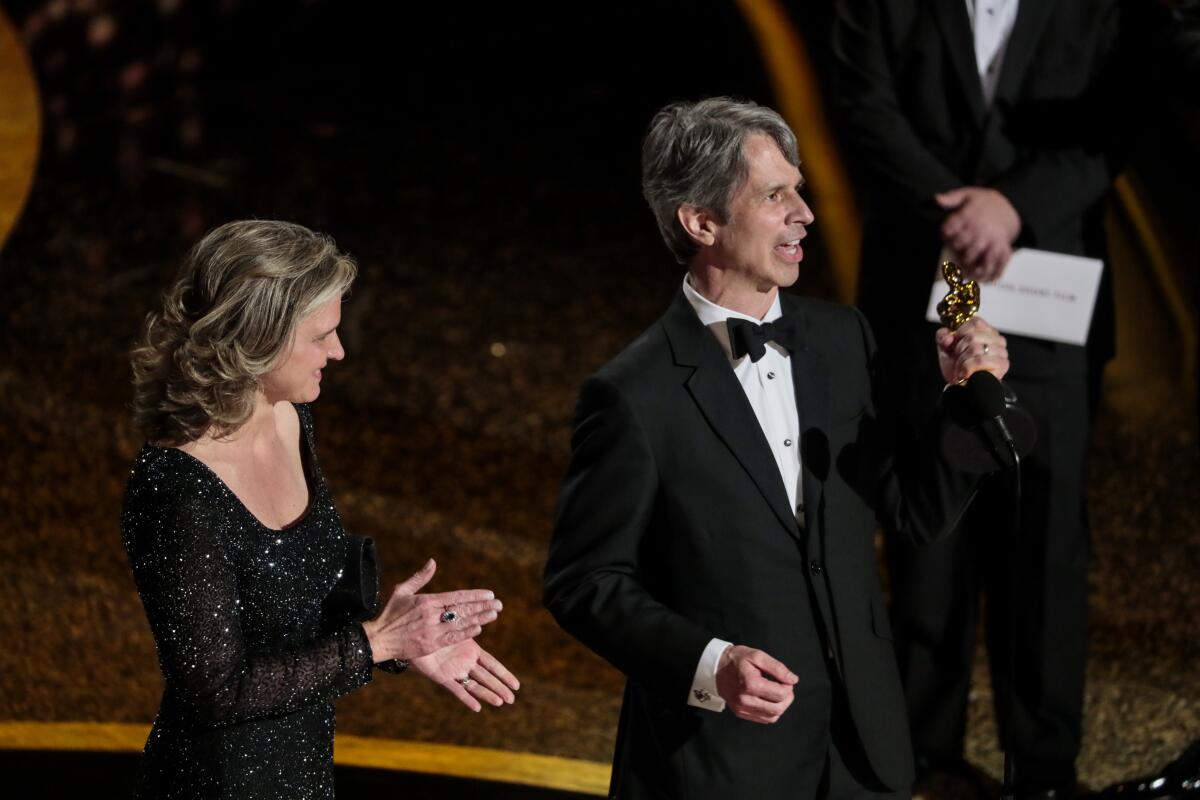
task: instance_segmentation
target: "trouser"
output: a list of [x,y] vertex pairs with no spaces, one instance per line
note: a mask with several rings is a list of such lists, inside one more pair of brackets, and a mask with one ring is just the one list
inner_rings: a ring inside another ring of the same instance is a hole
[[1035,380],[1006,379],[1037,423],[1039,440],[1024,460],[1019,535],[1013,540],[1010,482],[999,475],[986,479],[960,527],[944,540],[919,549],[890,536],[888,554],[891,579],[893,628],[918,764],[955,760],[962,754],[978,617],[983,614],[1001,743],[1014,752],[1017,787],[1031,789],[1058,786],[1074,781],[1074,762],[1080,747],[1085,660],[1088,533],[1083,501],[1083,473],[1088,430],[1089,387],[1081,374]]

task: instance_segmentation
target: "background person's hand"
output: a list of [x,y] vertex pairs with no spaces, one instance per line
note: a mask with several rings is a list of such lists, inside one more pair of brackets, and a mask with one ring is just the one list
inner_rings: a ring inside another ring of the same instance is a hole
[[1000,277],[1012,254],[1012,245],[1021,231],[1021,220],[1016,210],[1002,193],[990,188],[968,186],[935,195],[935,199],[940,206],[950,212],[943,221],[941,228],[942,239],[950,247],[960,264],[972,278],[982,282],[992,282]]
[[794,700],[793,687],[799,678],[783,664],[763,651],[735,644],[726,649],[719,662],[716,678],[718,692],[732,712],[741,719],[763,724],[775,723]]
[[[436,594],[418,594],[419,590],[432,579],[437,565],[431,558],[418,572],[396,586],[379,615],[363,624],[376,663],[393,659],[412,660],[479,635],[484,625],[496,619],[503,606],[489,589],[461,590]],[[448,623],[442,617],[446,611],[453,611],[456,618]]]
[[935,336],[938,352],[939,365],[946,384],[956,383],[965,379],[975,372],[985,370],[992,373],[997,379],[1002,379],[1009,369],[1009,363],[1006,338],[981,317],[974,316],[954,332],[946,328],[939,328]]
[[515,702],[515,693],[520,687],[519,681],[502,663],[472,640],[467,640],[411,661],[411,668],[447,689],[469,708],[477,712],[481,710],[481,701],[496,707]]

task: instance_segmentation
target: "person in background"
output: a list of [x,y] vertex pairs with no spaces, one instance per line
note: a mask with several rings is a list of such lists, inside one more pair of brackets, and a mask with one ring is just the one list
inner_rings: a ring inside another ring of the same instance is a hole
[[[835,103],[867,190],[859,302],[880,338],[886,408],[903,416],[915,437],[942,386],[937,363],[923,346],[934,327],[923,319],[934,275],[941,257],[951,257],[984,285],[1001,277],[1015,248],[1025,247],[1104,259],[1103,205],[1113,177],[1109,159],[1120,120],[1115,55],[1120,21],[1118,0],[836,0],[833,32]],[[1019,539],[1012,540],[1010,494],[1002,482],[987,482],[956,535],[925,549],[915,549],[901,536],[888,536],[894,631],[920,776],[964,772],[963,742],[978,615],[986,609],[988,653],[1002,739],[1015,755],[1017,797],[1073,797],[1081,735],[1087,619],[1088,530],[1083,497],[1084,461],[1102,366],[1113,352],[1112,298],[1106,269],[1086,347],[1009,335],[1013,369],[1006,380],[1037,425],[1038,444],[1025,460]],[[1008,686],[1009,658],[1015,659],[1015,686]],[[1011,625],[1016,624],[1016,650],[1009,647]],[[1015,569],[1015,596],[1008,588]]]

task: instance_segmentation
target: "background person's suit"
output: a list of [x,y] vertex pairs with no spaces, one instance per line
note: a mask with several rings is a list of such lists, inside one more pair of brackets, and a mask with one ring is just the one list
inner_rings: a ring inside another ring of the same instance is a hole
[[[872,401],[871,361],[874,345],[864,319],[851,308],[783,295],[783,312],[803,315],[802,346],[791,359],[802,440],[804,525],[798,524],[760,426],[716,338],[702,324],[681,293],[663,317],[582,386],[570,465],[561,490],[546,574],[546,604],[562,626],[628,676],[614,765],[613,793],[622,798],[813,798],[823,770],[836,698],[843,697],[872,770],[886,786],[906,791],[913,775],[903,701],[878,579],[873,541],[877,514],[918,539],[932,538],[954,523],[971,496],[974,479],[951,472],[926,450],[912,450],[902,465],[889,460]],[[799,675],[794,704],[775,725],[759,725],[686,705],[699,656],[713,636],[764,650]]]
[[[1103,200],[1112,179],[1104,153],[1120,123],[1119,97],[1109,90],[1117,28],[1116,0],[1021,0],[991,107],[984,100],[967,9],[963,0],[838,0],[834,23],[835,98],[867,191],[859,302],[881,340],[889,407],[903,409],[916,431],[942,384],[932,352],[923,345],[934,326],[922,320],[941,245],[939,226],[947,213],[934,202],[934,194],[967,185],[994,187],[1007,197],[1021,217],[1022,231],[1014,246],[1104,257]],[[1112,352],[1111,292],[1104,278],[1088,349],[1008,336],[1011,367],[1007,380],[1038,422],[1039,444],[1025,462],[1019,617],[1018,705],[1012,742],[1034,782],[1042,768],[1065,779],[1079,748],[1086,635],[1087,530],[1082,497],[1083,462],[1100,367]],[[954,758],[961,752],[979,586],[987,585],[993,680],[1004,675],[1010,561],[1005,500],[992,484],[975,505],[962,533],[919,553],[898,540],[890,548],[898,652],[918,754],[937,760]]]

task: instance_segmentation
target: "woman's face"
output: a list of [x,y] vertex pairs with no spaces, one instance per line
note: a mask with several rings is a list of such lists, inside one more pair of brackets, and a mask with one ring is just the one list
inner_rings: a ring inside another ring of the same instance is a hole
[[340,322],[341,312],[341,298],[335,295],[298,323],[291,345],[274,368],[261,377],[261,385],[269,402],[312,402],[319,396],[322,370],[330,360],[341,361],[345,355],[336,330]]

